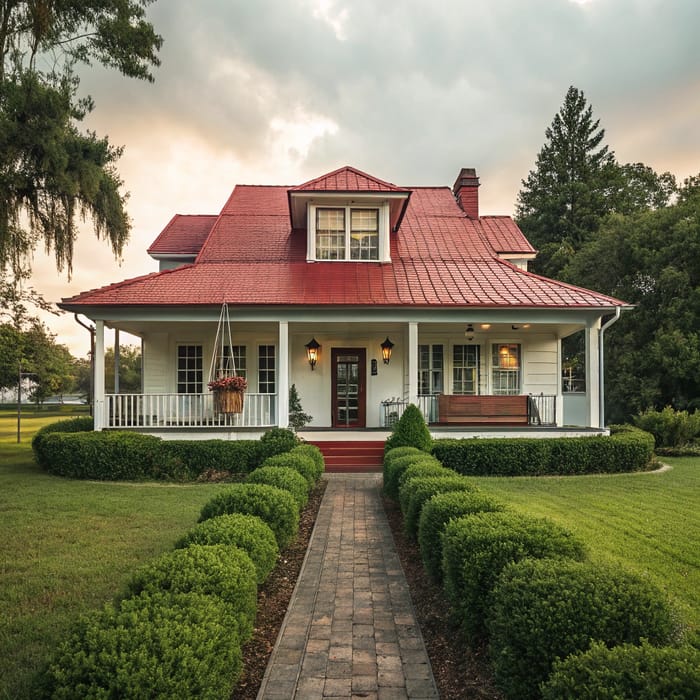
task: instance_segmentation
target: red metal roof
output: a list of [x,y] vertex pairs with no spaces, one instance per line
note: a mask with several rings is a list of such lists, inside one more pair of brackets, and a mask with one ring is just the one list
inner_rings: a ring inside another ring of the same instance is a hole
[[[607,308],[625,305],[619,300],[523,271],[497,257],[497,252],[535,252],[509,217],[484,217],[478,220],[469,219],[457,204],[448,187],[410,188],[411,196],[399,231],[391,234],[391,263],[367,262],[306,262],[306,230],[290,229],[286,187],[237,186],[226,203],[193,264],[128,280],[64,299],[62,306],[74,311],[87,306],[143,306],[218,305],[225,301],[232,305],[377,306],[563,308]],[[332,182],[334,173],[311,182]],[[345,178],[352,169],[345,169]]]
[[295,187],[289,188],[291,192],[306,191],[315,191],[352,192],[361,191],[384,192],[405,192],[407,188],[401,188],[391,183],[385,182],[352,167],[346,166]]
[[185,255],[189,254],[194,255],[198,253],[209,234],[218,217],[217,215],[182,215],[176,214],[170,221],[148,249],[147,252],[152,255],[163,255],[172,254]]

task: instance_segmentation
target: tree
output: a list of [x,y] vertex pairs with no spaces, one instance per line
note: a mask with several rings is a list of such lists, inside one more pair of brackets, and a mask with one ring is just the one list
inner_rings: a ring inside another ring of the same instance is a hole
[[307,424],[311,422],[312,416],[303,411],[299,394],[295,384],[292,384],[289,390],[289,426],[296,432],[302,429]]
[[545,132],[547,140],[537,156],[535,169],[530,172],[518,196],[516,216],[521,229],[539,252],[532,269],[556,278],[575,253],[594,235],[607,215],[614,212],[625,214],[666,206],[676,190],[675,178],[669,173],[658,174],[642,163],[619,165],[604,141],[605,131],[594,117],[592,108],[587,102],[583,92],[572,86],[568,91],[563,105]]
[[122,183],[114,166],[122,150],[111,146],[106,139],[99,139],[93,132],[81,133],[75,125],[94,107],[91,98],[77,98],[79,81],[74,72],[75,64],[96,61],[133,78],[152,80],[151,68],[160,64],[156,54],[163,42],[145,18],[145,7],[154,0],[0,0],[0,270],[10,269],[16,274],[29,269],[29,256],[41,244],[54,253],[57,269],[71,271],[77,216],[91,217],[97,236],[108,240],[116,256],[120,254],[131,228],[125,208],[126,197],[120,193]]
[[9,324],[0,324],[0,389],[16,387],[18,379],[19,366],[23,356],[24,338],[21,332]]
[[599,231],[574,257],[564,272],[566,280],[625,300],[636,305],[634,311],[624,314],[606,337],[606,412],[611,421],[621,421],[646,408],[663,409],[667,404],[678,410],[700,408],[700,190],[698,177],[688,179],[680,189],[677,203],[667,207],[626,215],[614,215],[604,222]]
[[[140,348],[135,346],[126,345],[120,347],[119,358],[119,389],[120,393],[141,393],[141,352]],[[108,394],[114,392],[115,381],[114,362],[114,347],[108,347],[105,353],[105,388]]]
[[66,347],[55,342],[55,336],[49,332],[43,324],[35,322],[25,334],[23,368],[32,374],[33,389],[30,396],[35,403],[41,404],[50,396],[61,395],[72,391],[75,385],[74,359]]

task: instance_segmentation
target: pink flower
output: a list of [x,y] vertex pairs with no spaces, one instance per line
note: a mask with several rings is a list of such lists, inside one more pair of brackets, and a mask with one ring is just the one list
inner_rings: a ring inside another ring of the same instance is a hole
[[228,377],[222,377],[208,383],[209,390],[230,391],[245,391],[247,388],[247,380],[241,376],[232,376]]

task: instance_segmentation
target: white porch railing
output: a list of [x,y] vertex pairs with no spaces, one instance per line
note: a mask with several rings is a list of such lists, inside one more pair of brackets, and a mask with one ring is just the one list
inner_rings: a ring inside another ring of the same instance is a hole
[[213,393],[200,394],[105,394],[106,415],[105,422],[107,428],[129,428],[136,427],[168,429],[199,427],[271,427],[277,424],[277,394],[246,393],[242,414],[227,414],[219,413],[214,410]]

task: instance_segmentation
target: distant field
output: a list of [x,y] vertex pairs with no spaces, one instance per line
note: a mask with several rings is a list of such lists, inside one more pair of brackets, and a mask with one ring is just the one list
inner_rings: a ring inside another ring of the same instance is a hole
[[42,425],[68,416],[70,409],[26,413],[22,421],[22,443],[16,445],[16,414],[0,409],[0,533],[0,654],[0,700],[32,698],[31,680],[79,613],[96,608],[121,592],[130,574],[137,566],[171,547],[177,537],[194,525],[202,506],[221,486],[111,483],[73,481],[46,475],[34,462],[30,447],[31,435]]
[[700,630],[700,458],[663,458],[673,468],[661,473],[645,473],[567,477],[507,478],[476,478],[480,486],[520,510],[538,516],[546,516],[560,523],[576,533],[587,542],[593,559],[617,563],[650,579],[663,588],[679,610],[684,621],[697,636]]

